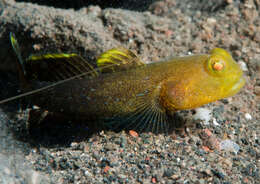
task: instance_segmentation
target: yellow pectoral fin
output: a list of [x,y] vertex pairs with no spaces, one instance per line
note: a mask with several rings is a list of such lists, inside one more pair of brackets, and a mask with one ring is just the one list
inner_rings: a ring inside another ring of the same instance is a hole
[[117,47],[119,48],[114,48],[107,51],[103,53],[98,57],[97,61],[97,65],[101,71],[102,72],[110,72],[126,70],[132,68],[145,65],[138,57],[138,56],[131,51],[122,47]]

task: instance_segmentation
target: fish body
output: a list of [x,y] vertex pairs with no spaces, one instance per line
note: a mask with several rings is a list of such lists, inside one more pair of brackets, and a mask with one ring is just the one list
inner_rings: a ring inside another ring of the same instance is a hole
[[[187,59],[191,59],[195,62],[200,59],[209,57],[206,55],[201,55],[199,56],[191,56],[188,58],[185,57],[170,61],[150,64],[129,70],[102,74],[96,77],[88,77],[81,79],[73,80],[58,86],[50,90],[50,93],[46,99],[45,93],[40,99],[38,94],[34,101],[38,106],[56,111],[60,109],[59,111],[87,116],[91,114],[98,117],[107,116],[112,116],[118,113],[123,114],[136,110],[138,102],[144,101],[146,103],[155,103],[163,109],[163,107],[160,103],[160,91],[171,76],[171,81],[178,81],[177,84],[188,82],[188,80],[183,81],[179,76],[183,76],[188,74],[183,73],[184,69],[189,73],[194,69],[190,68],[188,72],[184,64],[185,63],[178,62],[183,59],[187,61]],[[179,110],[180,106],[176,106],[175,110]],[[190,105],[192,109],[192,104],[190,104]]]
[[[169,112],[174,112],[179,110],[190,109],[236,94],[245,83],[242,70],[229,53],[223,49],[217,48],[213,49],[209,54],[198,55],[179,57],[175,57],[167,61],[148,64],[142,63],[131,51],[124,49],[116,48],[108,51],[102,54],[97,61],[100,71],[92,70],[93,75],[89,75],[83,78],[74,79],[60,85],[55,86],[43,92],[36,94],[31,97],[33,104],[53,112],[61,112],[81,119],[90,120],[100,120],[109,122],[110,127],[121,127],[131,129],[135,129],[139,131],[166,132],[170,122],[168,117]],[[105,72],[101,70],[103,66],[112,63],[117,64],[113,67],[107,67],[112,71]],[[37,80],[32,86],[38,89],[40,83]],[[37,58],[32,59],[37,61]]]

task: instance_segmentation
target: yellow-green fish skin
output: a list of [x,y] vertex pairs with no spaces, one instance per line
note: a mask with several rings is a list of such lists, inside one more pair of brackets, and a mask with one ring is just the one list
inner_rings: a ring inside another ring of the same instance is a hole
[[[56,112],[61,112],[86,119],[92,120],[125,115],[135,112],[141,105],[145,104],[156,105],[161,111],[174,111],[195,108],[214,101],[231,96],[238,92],[245,82],[243,78],[243,73],[239,66],[225,50],[216,48],[209,54],[180,57],[176,57],[168,61],[149,64],[125,71],[120,71],[112,73],[108,73],[102,74],[97,77],[91,77],[70,81],[66,83],[55,87],[49,92],[37,95],[33,98],[33,102],[37,105],[48,110]],[[209,61],[216,58],[225,61],[225,71],[217,72],[209,68]]]
[[[94,123],[99,120],[109,127],[114,129],[121,128],[151,131],[156,133],[168,131],[170,121],[169,112],[174,112],[180,110],[195,108],[214,101],[234,95],[242,88],[245,82],[242,71],[239,66],[228,52],[223,49],[215,48],[208,54],[180,57],[175,57],[165,62],[153,63],[145,65],[134,53],[122,47],[111,49],[100,55],[97,61],[98,70],[94,70],[93,66],[76,54],[49,54],[29,57],[25,63],[22,59],[18,43],[15,38],[14,34],[10,33],[10,40],[14,50],[18,57],[19,61],[17,62],[22,91],[26,91],[30,88],[38,88],[42,81],[54,82],[59,81],[59,85],[50,85],[53,87],[33,95],[30,101],[33,105],[37,105],[43,109],[54,112],[64,113],[74,119],[80,119],[85,121]],[[91,72],[84,78],[78,78],[83,72]],[[68,80],[69,78],[76,75],[77,79],[72,80]],[[28,82],[28,78],[33,78],[32,83]]]

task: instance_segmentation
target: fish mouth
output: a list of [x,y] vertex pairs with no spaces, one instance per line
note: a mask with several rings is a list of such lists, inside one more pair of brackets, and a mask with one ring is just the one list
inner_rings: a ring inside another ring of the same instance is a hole
[[230,90],[230,95],[234,95],[236,93],[244,86],[245,82],[245,79],[242,75],[239,79],[239,81],[238,79],[236,83],[235,81],[235,83],[231,89]]

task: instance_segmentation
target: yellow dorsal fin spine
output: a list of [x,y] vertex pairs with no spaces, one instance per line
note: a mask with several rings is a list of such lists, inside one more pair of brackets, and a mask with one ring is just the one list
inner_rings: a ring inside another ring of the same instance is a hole
[[37,55],[32,55],[26,60],[32,60],[30,61],[45,59],[55,59],[64,58],[68,58],[78,55],[74,53],[70,54],[61,53],[63,54],[61,54],[55,53],[53,54]]
[[126,70],[132,68],[145,65],[138,57],[136,54],[129,50],[122,47],[117,47],[119,48],[114,48],[107,51],[103,53],[98,57],[97,61],[97,65],[100,69],[100,71],[102,67],[109,65],[114,64],[114,65],[108,68],[102,70],[101,72],[110,72]]

